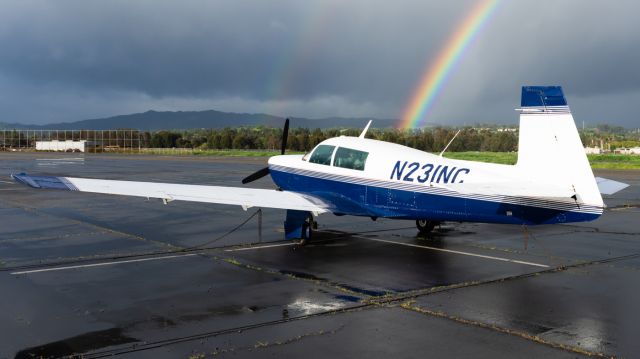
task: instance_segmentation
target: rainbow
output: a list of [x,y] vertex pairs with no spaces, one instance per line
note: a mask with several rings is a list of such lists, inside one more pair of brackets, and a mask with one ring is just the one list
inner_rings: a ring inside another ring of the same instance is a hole
[[490,17],[500,0],[484,0],[479,2],[467,16],[441,50],[438,55],[435,62],[427,68],[411,100],[407,106],[403,116],[399,123],[399,128],[415,128],[419,127],[432,107],[434,101],[441,90],[452,70],[460,60],[465,51]]
[[272,59],[273,65],[269,75],[265,82],[266,86],[266,92],[269,96],[264,112],[287,117],[286,103],[295,88],[296,81],[308,70],[306,66],[311,62],[314,51],[329,39],[325,35],[324,28],[330,26],[335,13],[335,5],[327,5],[322,2],[314,3],[310,2],[303,13],[300,14],[302,26],[281,41],[280,57]]

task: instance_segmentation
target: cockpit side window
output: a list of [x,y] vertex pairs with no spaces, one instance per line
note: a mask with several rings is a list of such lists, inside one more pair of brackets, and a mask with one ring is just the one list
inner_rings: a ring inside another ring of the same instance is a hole
[[368,156],[368,152],[360,151],[343,147],[339,147],[336,152],[334,160],[334,166],[339,167],[357,170],[364,170],[366,161]]
[[330,165],[335,146],[327,145],[319,145],[314,151],[311,156],[308,162],[326,165]]

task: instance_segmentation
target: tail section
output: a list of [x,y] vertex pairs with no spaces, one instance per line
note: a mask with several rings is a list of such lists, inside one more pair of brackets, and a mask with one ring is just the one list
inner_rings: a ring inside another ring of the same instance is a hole
[[538,182],[566,186],[575,191],[575,198],[578,204],[582,203],[592,206],[603,207],[603,201],[578,133],[574,120],[560,86],[523,86],[522,90],[518,154],[518,160],[516,165],[528,178]]

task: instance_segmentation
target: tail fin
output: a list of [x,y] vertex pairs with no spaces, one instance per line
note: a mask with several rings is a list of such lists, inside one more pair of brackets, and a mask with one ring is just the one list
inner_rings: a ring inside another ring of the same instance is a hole
[[575,192],[577,202],[595,206],[602,207],[603,201],[580,138],[572,115],[560,86],[524,86],[522,89],[518,155],[517,165],[529,178],[544,182],[570,186]]

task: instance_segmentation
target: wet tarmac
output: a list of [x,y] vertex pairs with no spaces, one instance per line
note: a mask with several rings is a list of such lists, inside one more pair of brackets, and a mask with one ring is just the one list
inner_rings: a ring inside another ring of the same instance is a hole
[[[57,191],[35,190],[10,182],[10,172],[135,180],[238,186],[242,178],[265,164],[266,158],[218,158],[20,153],[0,153],[0,358],[58,357],[75,355],[90,358],[111,356],[160,358],[259,357],[468,357],[568,357],[597,356],[640,357],[640,308],[640,171],[596,171],[601,176],[629,183],[633,186],[605,199],[609,207],[598,221],[583,224],[528,227],[528,237],[521,226],[446,223],[429,237],[418,237],[413,222],[321,215],[316,239],[306,247],[282,240],[284,211],[234,208],[230,206],[174,202],[164,206],[161,201]],[[267,178],[250,184],[255,187],[272,188]]]

